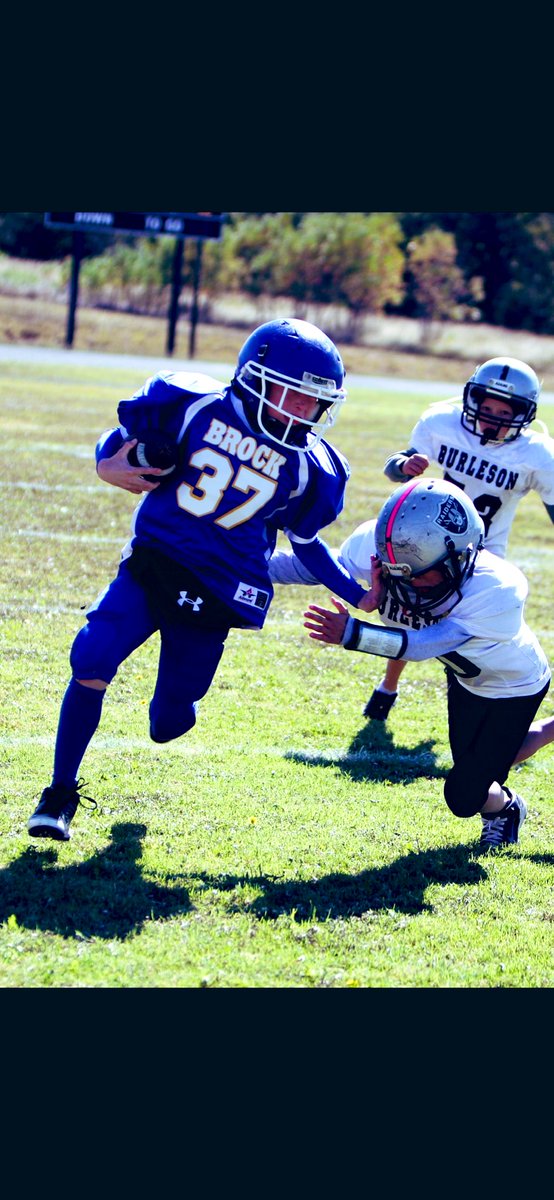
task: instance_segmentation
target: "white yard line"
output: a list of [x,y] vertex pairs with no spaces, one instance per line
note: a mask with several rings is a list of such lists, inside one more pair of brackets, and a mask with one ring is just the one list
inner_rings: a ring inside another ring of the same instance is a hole
[[92,543],[122,546],[125,542],[125,533],[118,537],[109,537],[100,535],[78,534],[48,531],[46,530],[27,530],[19,528],[5,531],[4,536],[22,538],[52,540],[63,542],[73,542],[87,544]]
[[[263,747],[256,749],[235,744],[227,751],[234,756],[238,754],[250,757],[276,757],[297,762],[304,762],[309,765],[328,764],[355,764],[366,761],[375,762],[376,750],[362,750],[358,752],[296,749],[275,746]],[[133,738],[96,734],[90,750],[127,751],[148,750],[159,756],[159,744],[147,738]],[[55,732],[50,735],[34,735],[22,737],[15,735],[0,736],[0,749],[20,749],[32,746],[41,746],[52,750],[55,740]],[[206,745],[193,747],[173,744],[170,751],[186,757],[206,756],[207,750]],[[405,763],[413,767],[419,762],[428,763],[429,755],[415,755],[411,752],[402,755],[395,752],[395,764]]]
[[0,487],[9,490],[17,489],[44,492],[82,492],[90,494],[105,494],[105,489],[100,485],[68,484],[49,484],[37,482],[0,480]]

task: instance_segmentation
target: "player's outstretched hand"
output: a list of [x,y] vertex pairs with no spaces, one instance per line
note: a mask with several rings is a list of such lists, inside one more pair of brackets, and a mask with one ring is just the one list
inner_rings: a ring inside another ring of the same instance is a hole
[[383,581],[381,559],[376,555],[371,555],[371,586],[359,602],[357,607],[363,611],[369,613],[380,607],[384,600],[385,596],[385,587]]
[[423,474],[430,464],[430,460],[425,455],[413,454],[404,462],[402,469],[403,474],[410,477],[415,477]]
[[303,614],[307,618],[303,624],[310,632],[309,637],[328,643],[340,645],[342,640],[349,612],[341,600],[330,597],[338,612],[333,612],[315,605],[310,605],[308,610]]
[[[140,466],[134,467],[128,463],[128,453],[137,443],[137,439],[131,439],[123,444],[113,456],[100,460],[97,465],[97,473],[102,480],[135,494],[152,491],[160,485],[156,482],[149,482],[142,477],[145,468]],[[163,474],[159,468],[147,467],[150,475]]]

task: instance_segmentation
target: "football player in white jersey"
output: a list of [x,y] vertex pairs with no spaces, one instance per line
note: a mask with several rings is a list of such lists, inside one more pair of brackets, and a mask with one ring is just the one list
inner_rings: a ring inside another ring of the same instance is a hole
[[449,733],[453,764],[444,785],[445,801],[456,816],[466,818],[480,813],[482,824],[480,844],[485,851],[516,842],[527,811],[523,799],[505,785],[511,766],[535,752],[532,721],[550,685],[550,670],[544,651],[522,616],[529,585],[517,567],[483,549],[484,523],[472,501],[455,485],[437,479],[414,480],[391,493],[376,520],[358,528],[341,550],[341,558],[356,566],[355,574],[371,580],[372,601],[385,626],[356,620],[341,601],[333,598],[336,612],[310,604],[305,623],[313,639],[397,661],[419,661],[435,658],[444,663],[447,673]]
[[[533,490],[541,497],[550,518],[554,523],[554,440],[543,432],[529,428],[536,416],[540,385],[534,370],[521,360],[497,356],[477,368],[465,386],[461,397],[431,405],[423,414],[411,433],[407,450],[392,455],[385,461],[384,474],[395,483],[422,475],[433,461],[442,468],[446,480],[456,484],[471,498],[484,523],[484,545],[494,554],[505,557],[509,534],[517,506],[524,495]],[[397,698],[399,679],[405,664],[401,661],[387,663],[384,676],[365,706],[363,715],[370,719],[385,720]]]

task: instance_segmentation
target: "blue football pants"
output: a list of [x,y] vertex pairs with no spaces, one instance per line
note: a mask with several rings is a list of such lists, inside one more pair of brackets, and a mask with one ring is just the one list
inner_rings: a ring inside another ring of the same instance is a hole
[[87,611],[87,623],[76,636],[70,654],[73,677],[78,680],[100,679],[110,684],[122,662],[159,629],[161,642],[156,685],[150,705],[150,735],[155,742],[167,742],[184,734],[195,725],[197,703],[208,691],[220,661],[229,629],[225,626],[215,630],[206,630],[191,624],[170,622],[154,611],[142,587],[132,577],[124,561],[121,565],[117,576]]

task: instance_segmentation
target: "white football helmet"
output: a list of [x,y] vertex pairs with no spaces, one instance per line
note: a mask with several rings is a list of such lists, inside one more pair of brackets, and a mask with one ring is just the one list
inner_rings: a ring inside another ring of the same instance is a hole
[[[461,422],[466,429],[480,438],[482,445],[496,441],[500,427],[507,426],[507,431],[500,441],[504,443],[514,441],[524,428],[535,419],[541,386],[534,370],[521,360],[508,357],[499,357],[488,360],[477,368],[465,386],[463,394],[463,408]],[[486,397],[505,400],[511,408],[513,415],[511,421],[489,415],[480,417],[480,408]]]
[[[472,574],[477,554],[483,544],[484,524],[471,500],[460,488],[441,479],[424,478],[415,480],[395,490],[383,506],[376,522],[375,536],[376,548],[382,565],[383,581],[388,592],[407,610],[417,615],[440,609],[443,616],[462,598],[462,585]],[[430,569],[440,570],[442,582],[432,587],[421,589],[410,586],[410,581]],[[444,604],[455,595],[454,602],[447,611]]]

